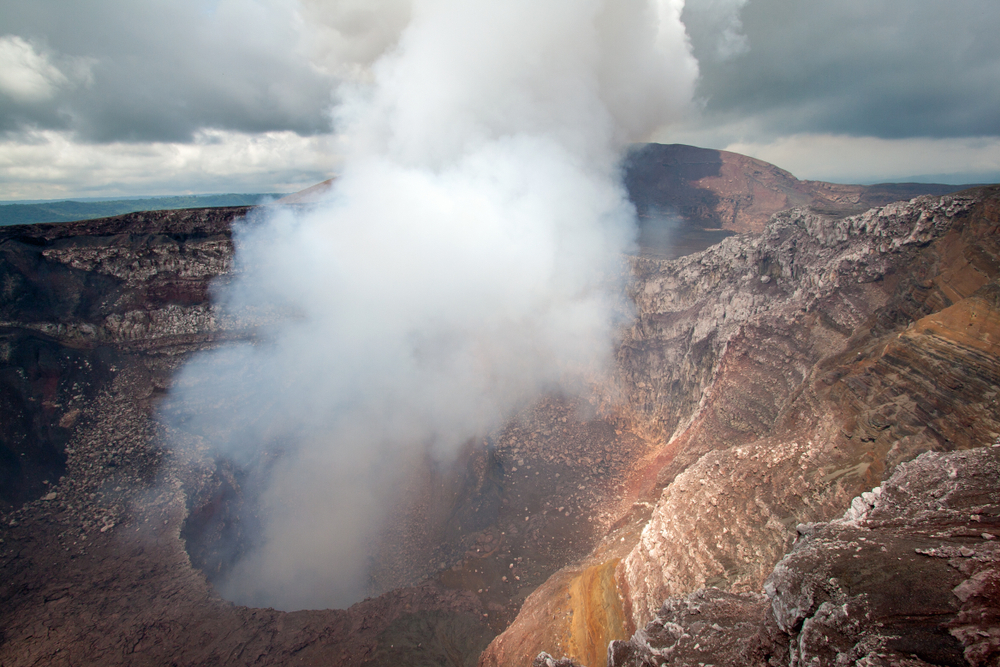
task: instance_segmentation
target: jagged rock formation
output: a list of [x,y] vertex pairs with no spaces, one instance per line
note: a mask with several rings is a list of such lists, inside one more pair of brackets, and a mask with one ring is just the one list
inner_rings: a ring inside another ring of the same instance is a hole
[[[995,188],[953,197],[921,198],[846,218],[833,218],[800,209],[777,215],[760,237],[733,237],[704,252],[673,261],[638,258],[633,293],[640,314],[620,350],[621,373],[633,430],[660,444],[632,476],[635,505],[631,518],[645,524],[638,536],[622,531],[629,553],[597,551],[552,579],[618,559],[616,581],[629,633],[652,620],[666,598],[684,596],[706,585],[739,594],[756,592],[795,540],[797,524],[829,520],[841,514],[855,496],[878,485],[895,467],[923,451],[962,449],[992,444],[1000,432],[1000,354],[999,341],[1000,198]],[[537,622],[559,599],[558,590],[539,590],[526,602],[517,621],[485,651],[482,664],[525,664],[540,651],[575,657],[592,666],[601,662],[601,645],[561,652],[573,630],[558,614],[540,631]],[[593,623],[612,622],[614,612],[592,614]],[[651,516],[641,501],[655,499]]]
[[771,573],[764,586],[767,595],[726,593],[715,588],[703,588],[682,599],[668,599],[647,626],[626,642],[614,642],[608,650],[608,667],[711,664],[792,665],[995,665],[1000,656],[1000,445],[959,452],[928,452],[900,466],[883,486],[856,498],[843,517],[829,522],[800,525],[798,541]]
[[[652,363],[646,351],[672,348],[652,341],[677,340],[674,327],[638,327],[634,341],[625,345],[623,365],[639,393],[632,405],[657,407],[643,415],[674,435],[669,446],[677,451],[658,473],[660,484],[671,482],[637,548],[624,562],[621,573],[635,607],[634,621],[644,624],[663,599],[720,579],[736,589],[756,590],[772,564],[787,549],[795,523],[828,518],[861,490],[878,484],[885,470],[925,449],[968,447],[990,443],[1000,431],[999,413],[983,396],[996,391],[1000,368],[994,345],[998,259],[995,211],[975,208],[973,198],[945,198],[894,205],[837,221],[797,212],[779,215],[762,237],[740,243],[736,239],[651,277],[643,288],[650,318],[689,309],[699,301],[692,292],[726,269],[728,274],[690,320],[688,363],[712,359],[710,383],[689,385],[687,396],[702,395],[685,423],[660,408],[684,403],[664,393],[698,380],[699,373],[677,373],[669,362]],[[941,258],[951,252],[970,259],[962,268]],[[753,497],[734,493],[734,488],[753,488]]]
[[[100,222],[0,227],[0,361],[0,410],[5,416],[0,425],[4,453],[0,459],[0,509],[9,510],[45,494],[65,471],[68,441],[86,408],[110,385],[124,354],[147,351],[152,358],[164,359],[211,339],[219,329],[207,306],[209,280],[227,270],[232,253],[229,226],[232,219],[249,211],[245,208],[131,214]],[[160,362],[151,385],[162,392],[172,366]]]
[[[626,639],[663,611],[663,600],[708,586],[700,597],[671,602],[670,623],[693,628],[693,607],[717,609],[718,626],[743,638],[770,603],[756,592],[796,539],[796,525],[839,517],[852,500],[924,450],[967,449],[993,442],[997,434],[998,226],[1000,197],[993,189],[949,198],[926,198],[846,218],[880,195],[871,189],[798,182],[786,173],[748,158],[687,147],[651,147],[633,156],[628,185],[643,216],[669,199],[688,217],[686,253],[734,231],[756,230],[672,262],[654,245],[633,259],[636,322],[623,337],[614,406],[586,410],[558,398],[545,399],[468,454],[450,471],[431,471],[413,483],[413,507],[401,509],[392,548],[373,571],[373,593],[394,589],[347,609],[285,613],[236,607],[217,597],[205,576],[226,565],[213,536],[240,531],[239,472],[209,458],[199,443],[169,456],[164,426],[151,416],[184,356],[231,339],[252,337],[269,313],[223,318],[209,305],[209,283],[231,269],[231,222],[248,209],[145,213],[92,222],[0,228],[0,499],[0,662],[6,664],[473,664],[487,643],[505,629],[482,656],[483,664],[527,665],[542,650],[592,665],[603,663],[609,641]],[[802,631],[774,622],[757,633],[778,638]],[[793,202],[813,207],[781,214],[763,229],[764,217]],[[427,517],[456,517],[456,525],[424,530]],[[399,552],[419,555],[420,566],[398,559]]]

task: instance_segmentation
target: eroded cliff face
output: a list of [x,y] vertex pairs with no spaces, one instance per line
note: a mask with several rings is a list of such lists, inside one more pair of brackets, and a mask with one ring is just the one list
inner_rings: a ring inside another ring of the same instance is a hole
[[0,232],[0,359],[3,363],[0,382],[3,454],[0,461],[0,509],[9,510],[45,494],[67,468],[67,444],[83,416],[102,391],[110,391],[115,374],[129,354],[149,352],[152,387],[162,390],[173,367],[165,360],[218,336],[220,328],[207,304],[209,280],[228,270],[232,251],[229,226],[232,219],[249,211],[245,208],[131,214],[96,224],[91,222],[3,227]]
[[[676,451],[658,473],[658,483],[667,484],[641,540],[619,569],[637,626],[645,624],[665,598],[686,593],[710,582],[736,590],[758,590],[773,564],[789,546],[797,523],[828,519],[840,512],[851,497],[878,484],[895,465],[925,450],[964,448],[991,443],[1000,429],[994,404],[1000,368],[990,322],[996,315],[996,214],[962,197],[916,200],[833,222],[800,211],[777,216],[765,234],[749,243],[728,242],[646,281],[642,292],[652,292],[642,312],[655,317],[693,307],[673,295],[686,293],[685,272],[697,275],[729,268],[728,276],[690,322],[689,346],[708,348],[707,358],[718,360],[691,416],[675,428],[668,446]],[[627,356],[639,346],[649,350],[650,335],[639,329],[634,343],[626,346],[623,368],[633,369],[632,386],[647,385],[635,405],[671,406],[683,402],[664,395],[682,382],[642,356]],[[659,409],[644,414],[669,427],[676,417]],[[941,257],[958,252],[969,259],[961,268]],[[672,296],[657,300],[658,289]]]
[[[619,353],[631,428],[659,446],[632,472],[633,518],[645,524],[637,538],[622,532],[629,549],[615,569],[628,632],[650,623],[667,598],[681,598],[705,586],[753,596],[794,542],[797,524],[830,520],[842,514],[854,497],[880,484],[899,464],[929,450],[953,450],[991,445],[1000,433],[1000,361],[997,337],[1000,210],[996,189],[952,197],[916,199],[840,219],[800,210],[777,214],[760,237],[733,237],[702,253],[672,261],[637,259],[633,292],[639,314]],[[576,654],[530,642],[534,615],[552,603],[536,592],[509,630],[484,653],[483,664],[528,664],[527,652],[514,657],[511,646],[529,646],[591,664],[602,663],[597,646]],[[641,519],[644,497],[656,502],[647,521]],[[544,632],[558,637],[559,617]],[[583,565],[603,559],[596,551]]]
[[955,452],[928,452],[899,466],[885,484],[854,499],[848,512],[834,521],[799,525],[797,542],[766,579],[763,593],[729,593],[716,588],[702,588],[685,597],[668,599],[641,632],[608,648],[609,667],[714,664],[769,665],[874,665],[887,666],[956,665],[993,665],[1000,656],[1000,485],[1000,445]]

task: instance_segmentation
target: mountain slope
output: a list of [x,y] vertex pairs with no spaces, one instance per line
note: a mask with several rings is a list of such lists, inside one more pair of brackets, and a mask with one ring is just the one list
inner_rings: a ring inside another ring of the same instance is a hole
[[[588,609],[582,599],[599,596],[614,600],[610,591],[588,591],[579,602],[567,601],[561,587],[543,587],[527,600],[517,621],[485,651],[481,665],[523,665],[540,651],[569,655],[589,665],[602,663],[606,637],[629,633],[652,620],[664,601],[709,585],[742,594],[757,591],[795,539],[795,525],[840,517],[855,496],[880,484],[898,465],[924,451],[989,446],[1000,434],[1000,350],[996,347],[1000,309],[1000,190],[993,188],[942,198],[925,197],[846,218],[831,218],[801,209],[776,215],[761,236],[732,238],[702,253],[672,261],[637,258],[633,295],[640,314],[621,347],[620,367],[631,429],[656,445],[632,474],[633,509],[605,544],[552,579],[578,580],[591,567],[616,566],[616,582],[597,584],[615,589],[626,619],[625,628],[608,627],[621,613]],[[588,645],[579,646],[569,613],[551,613],[568,605],[573,615],[586,614],[595,627]],[[638,534],[628,528],[633,516],[644,526]]]
[[918,183],[884,184],[868,186],[835,184],[815,181],[801,181],[788,172],[766,162],[739,154],[684,145],[645,144],[634,148],[625,160],[625,184],[638,211],[640,223],[640,249],[646,255],[673,258],[701,250],[733,233],[760,232],[773,214],[792,207],[807,207],[824,215],[841,216],[859,213],[874,207],[926,194],[941,195],[956,192],[970,187]]

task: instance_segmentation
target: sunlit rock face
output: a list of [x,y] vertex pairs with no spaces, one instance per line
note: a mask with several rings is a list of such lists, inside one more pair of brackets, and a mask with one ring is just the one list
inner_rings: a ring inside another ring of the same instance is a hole
[[702,588],[683,598],[668,598],[645,628],[627,641],[612,643],[607,658],[610,667],[707,664],[926,665],[992,665],[1000,654],[1000,487],[1000,445],[953,452],[929,452],[899,466],[884,485],[855,498],[844,516],[829,522],[801,524],[795,544],[767,578],[762,593],[729,593],[716,588]]
[[[886,471],[922,450],[962,448],[990,443],[1000,429],[993,404],[980,398],[996,390],[997,360],[991,334],[972,334],[995,317],[995,248],[990,233],[993,224],[971,198],[957,197],[895,204],[853,217],[831,221],[805,211],[779,214],[760,238],[728,240],[700,256],[685,258],[648,276],[637,299],[642,306],[635,339],[625,345],[623,365],[637,394],[631,404],[655,407],[643,416],[662,423],[678,453],[657,474],[667,485],[637,546],[620,569],[638,626],[646,623],[665,598],[683,594],[707,584],[755,591],[790,544],[796,523],[826,519],[840,512],[852,496],[879,483]],[[678,372],[675,364],[651,361],[666,350],[693,366],[699,350],[706,363],[698,372]],[[981,257],[962,271],[940,255],[956,253]],[[691,408],[671,414],[663,409],[680,403],[671,393],[690,396]],[[935,313],[945,294],[950,306]],[[672,319],[671,326],[647,325]]]
[[[654,619],[666,598],[681,599],[706,586],[747,598],[740,603],[759,609],[762,586],[797,537],[796,525],[839,518],[855,497],[881,484],[901,463],[929,450],[961,450],[991,445],[1000,432],[998,330],[998,197],[993,189],[953,197],[921,198],[841,219],[801,209],[777,214],[761,235],[730,238],[704,252],[671,261],[637,258],[632,293],[639,313],[618,354],[630,428],[652,442],[650,452],[631,475],[634,506],[619,525],[641,524],[641,531],[614,533],[614,553],[595,551],[582,565],[619,558],[616,582],[629,633]],[[533,644],[526,639],[536,632],[528,620],[553,603],[537,594],[522,609],[520,618],[484,653],[485,664],[516,664],[510,647],[521,646],[561,656],[555,640]],[[570,628],[556,616],[544,629],[545,636],[560,637],[553,626]],[[596,662],[597,647],[567,654]]]
[[[894,205],[834,222],[806,213],[778,214],[761,237],[745,242],[727,241],[698,258],[688,258],[646,280],[647,316],[697,311],[684,335],[691,349],[708,348],[714,363],[698,404],[670,441],[677,453],[658,473],[666,486],[639,542],[619,568],[637,626],[647,623],[665,598],[685,594],[704,585],[720,585],[735,591],[756,591],[794,538],[797,523],[828,519],[842,511],[851,497],[878,484],[900,462],[929,449],[963,449],[992,443],[1000,429],[997,408],[989,397],[997,393],[997,260],[995,202],[949,196]],[[632,385],[648,387],[638,405],[669,406],[677,401],[656,396],[681,384],[677,376],[660,377],[662,366],[636,361]],[[677,299],[710,282],[711,273],[719,277],[710,298]],[[671,426],[670,415],[652,411],[650,415]],[[656,349],[640,332],[640,343]],[[659,326],[654,337],[669,331]]]

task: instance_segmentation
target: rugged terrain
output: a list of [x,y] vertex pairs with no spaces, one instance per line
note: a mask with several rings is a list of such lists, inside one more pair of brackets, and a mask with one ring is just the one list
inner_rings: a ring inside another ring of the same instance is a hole
[[[624,613],[627,634],[653,620],[665,599],[684,597],[705,586],[739,594],[757,592],[794,542],[797,524],[831,520],[841,515],[855,497],[879,485],[901,463],[925,452],[990,446],[1000,433],[998,335],[999,210],[995,188],[953,197],[922,198],[838,219],[799,209],[776,215],[761,235],[730,238],[703,252],[674,261],[637,258],[634,292],[640,315],[620,350],[621,386],[629,392],[630,426],[649,441],[660,443],[631,478],[636,515],[645,517],[655,502],[638,538],[624,532],[622,548],[595,552],[560,573],[571,578],[592,568],[615,566],[614,594],[594,591],[590,596],[622,601],[622,611],[588,608],[589,632],[600,640],[564,653],[590,665],[603,663],[603,639],[621,631],[612,625]],[[548,583],[527,600],[517,621],[484,653],[485,664],[513,664],[543,650],[557,656],[578,633],[569,622],[544,623],[542,619],[567,603]]]
[[[999,433],[998,384],[1000,194],[990,189],[866,210],[891,198],[891,189],[808,183],[751,158],[687,147],[650,146],[632,153],[626,180],[643,221],[630,296],[636,305],[637,320],[622,338],[617,379],[590,401],[552,396],[526,410],[444,470],[429,460],[415,477],[371,567],[370,598],[345,610],[285,612],[237,607],[217,597],[210,582],[225,566],[252,516],[241,494],[241,470],[194,445],[171,454],[165,443],[183,440],[154,417],[175,370],[191,352],[254,335],[261,317],[223,318],[211,308],[209,283],[230,270],[232,221],[251,212],[244,208],[143,213],[80,223],[11,227],[0,230],[0,433],[1,437],[0,664],[476,664],[528,665],[540,651],[603,665],[609,641],[624,640],[651,621],[684,626],[694,593],[716,604],[720,637],[754,635],[761,655],[788,662],[788,638],[820,626],[822,601],[793,620],[774,601],[787,594],[773,567],[837,539],[814,522],[830,521],[920,452],[967,449],[992,444]],[[653,660],[640,635],[615,655]],[[667,204],[681,214],[663,236]],[[763,221],[792,204],[803,207]],[[758,592],[772,580],[771,599]]]
[[685,597],[668,599],[645,628],[627,641],[615,642],[609,647],[608,664],[619,666],[733,664],[996,665],[1000,649],[1000,487],[1000,445],[968,451],[929,452],[899,466],[886,483],[855,499],[843,517],[824,523],[799,524],[797,542],[764,582],[764,593],[731,593],[713,587],[701,588]]

